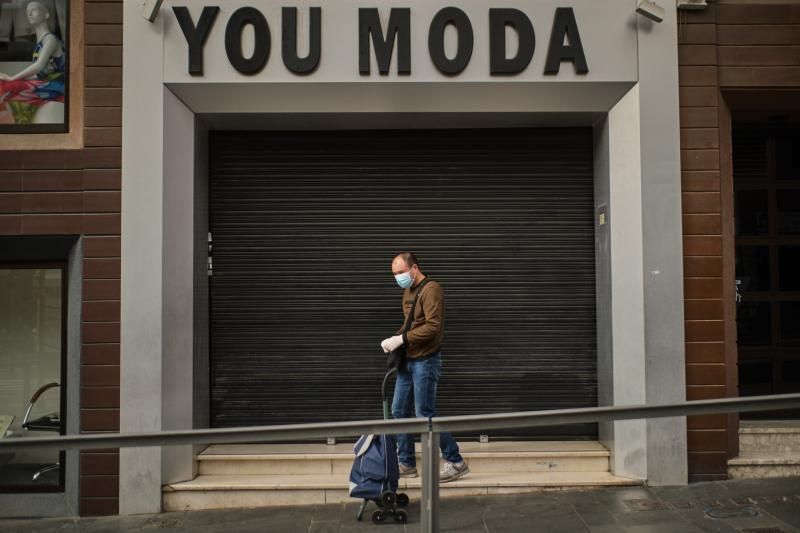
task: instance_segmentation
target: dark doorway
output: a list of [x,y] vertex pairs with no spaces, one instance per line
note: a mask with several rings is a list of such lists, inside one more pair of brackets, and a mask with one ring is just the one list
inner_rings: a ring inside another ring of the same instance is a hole
[[[741,296],[737,308],[737,322],[740,396],[800,392],[800,127],[790,125],[734,124],[732,140],[735,214],[736,276]],[[759,416],[773,418],[777,413],[767,413]]]

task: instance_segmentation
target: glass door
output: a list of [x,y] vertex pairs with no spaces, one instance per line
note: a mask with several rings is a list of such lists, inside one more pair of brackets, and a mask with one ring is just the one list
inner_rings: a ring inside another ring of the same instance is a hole
[[[22,439],[63,434],[65,429],[64,381],[65,365],[65,266],[57,264],[11,266],[0,264],[0,439]],[[20,451],[15,453],[0,454],[0,492],[22,492],[63,491],[63,454],[51,451]]]

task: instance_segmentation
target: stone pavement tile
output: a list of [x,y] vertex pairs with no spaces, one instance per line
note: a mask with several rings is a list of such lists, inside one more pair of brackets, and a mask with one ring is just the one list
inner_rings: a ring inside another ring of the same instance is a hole
[[589,526],[588,529],[589,533],[623,533],[624,529],[621,525],[617,524],[610,524],[606,525]]
[[783,501],[775,503],[770,503],[760,504],[759,507],[767,513],[789,526],[800,529],[800,501],[795,499],[793,500]]
[[627,526],[623,529],[625,533],[699,533],[701,530],[690,524],[679,522],[665,522],[665,523],[637,525],[631,526]]
[[682,510],[677,512],[688,522],[702,531],[710,533],[737,533],[736,529],[722,521],[710,518],[706,515],[703,509],[697,508],[692,509]]
[[720,486],[724,487],[731,497],[757,497],[780,496],[790,496],[800,494],[800,478],[795,477],[793,478],[746,479],[744,480],[735,480],[719,483]]
[[653,511],[645,511],[615,515],[615,517],[624,528],[624,531],[647,532],[667,532],[671,531],[680,532],[690,532],[699,533],[699,529],[684,519],[685,518],[675,511],[667,510],[655,510]]
[[320,521],[312,520],[310,524],[308,530],[307,528],[308,533],[339,533],[342,525],[342,521],[337,519],[338,520],[328,520]]
[[524,532],[537,533],[580,533],[589,531],[577,515],[573,514],[569,514],[558,517],[541,518],[533,516],[528,516],[523,519],[505,520],[486,516],[484,520],[489,533],[520,533]]
[[604,505],[600,504],[588,503],[590,504],[576,504],[574,507],[576,513],[590,529],[594,527],[605,526],[618,526],[618,523],[614,516]]

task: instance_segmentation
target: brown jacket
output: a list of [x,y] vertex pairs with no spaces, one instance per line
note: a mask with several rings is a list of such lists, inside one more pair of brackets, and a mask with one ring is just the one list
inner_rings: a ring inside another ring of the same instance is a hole
[[[444,334],[445,304],[443,288],[438,282],[431,280],[423,286],[415,308],[414,317],[409,332],[402,336],[407,349],[407,355],[409,359],[430,355],[441,348]],[[404,290],[402,302],[404,321],[398,333],[402,331],[411,308],[418,286]]]

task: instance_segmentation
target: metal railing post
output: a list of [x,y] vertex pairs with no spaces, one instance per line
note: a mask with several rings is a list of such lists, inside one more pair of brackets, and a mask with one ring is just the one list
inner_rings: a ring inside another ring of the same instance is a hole
[[438,503],[439,497],[439,433],[430,430],[421,434],[422,446],[422,486],[420,507],[421,511],[421,532],[426,533],[439,533]]

